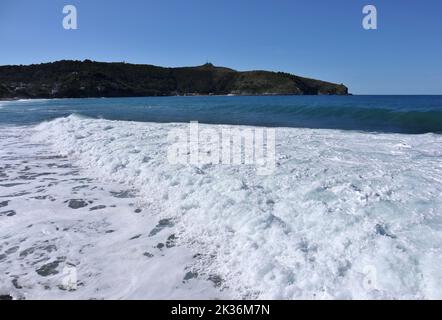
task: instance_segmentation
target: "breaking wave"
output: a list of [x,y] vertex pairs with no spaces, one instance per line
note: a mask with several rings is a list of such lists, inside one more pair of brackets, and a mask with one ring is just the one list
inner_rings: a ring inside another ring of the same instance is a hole
[[[442,136],[434,134],[415,135],[370,133],[294,128],[276,128],[276,169],[273,175],[257,176],[253,167],[246,166],[202,165],[173,165],[167,162],[167,134],[174,128],[187,128],[185,124],[169,124],[83,119],[71,116],[37,125],[34,139],[51,143],[57,152],[68,156],[93,176],[104,181],[111,179],[138,188],[150,214],[175,220],[179,242],[201,257],[196,267],[203,273],[218,275],[224,285],[232,290],[234,298],[306,299],[393,298],[442,298],[442,198]],[[349,117],[369,121],[385,117],[404,124],[421,115],[434,131],[442,125],[436,122],[441,113],[421,114],[397,113],[378,110],[354,110]],[[306,108],[296,111],[300,114],[327,117],[343,113],[338,110]],[[212,124],[201,126],[215,128]]]

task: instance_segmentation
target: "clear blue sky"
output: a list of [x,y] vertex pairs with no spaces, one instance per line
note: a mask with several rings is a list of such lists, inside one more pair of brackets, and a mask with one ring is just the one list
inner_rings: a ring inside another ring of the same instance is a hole
[[[442,0],[124,0],[107,1],[103,0],[0,0],[0,65],[37,63],[65,59],[89,59],[101,61],[121,61],[169,66],[201,65],[207,61],[240,70],[261,69],[280,71],[346,84],[352,93],[361,94],[442,94]],[[378,10],[378,31],[367,31],[362,28],[362,7],[367,4],[375,4]],[[62,25],[62,7],[67,4],[74,4],[78,10],[78,30],[63,30]]]

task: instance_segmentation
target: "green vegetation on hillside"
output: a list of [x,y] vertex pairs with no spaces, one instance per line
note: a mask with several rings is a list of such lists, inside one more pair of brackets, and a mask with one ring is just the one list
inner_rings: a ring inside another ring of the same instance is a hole
[[64,60],[51,63],[37,64],[25,66],[0,66],[0,98],[4,99],[27,98],[63,98],[153,96],[192,95],[224,95],[228,94],[247,95],[306,95],[330,94],[345,95],[349,93],[346,86],[322,81],[304,78],[282,72],[256,71],[239,72],[229,68],[216,67],[209,63],[204,65],[195,67],[167,68],[150,65],[94,62],[89,60],[81,61],[70,61]]

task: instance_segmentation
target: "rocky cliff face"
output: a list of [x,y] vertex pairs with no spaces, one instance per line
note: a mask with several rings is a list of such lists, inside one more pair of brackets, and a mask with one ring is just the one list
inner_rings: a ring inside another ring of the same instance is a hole
[[68,98],[101,97],[158,96],[185,95],[223,95],[227,94],[248,95],[345,95],[349,93],[346,86],[317,80],[304,78],[281,72],[256,71],[240,72],[230,69],[206,64],[198,67],[166,68],[149,65],[139,65],[123,63],[105,63],[86,60],[84,61],[63,61],[25,66],[0,66],[0,98],[4,99],[25,98]]

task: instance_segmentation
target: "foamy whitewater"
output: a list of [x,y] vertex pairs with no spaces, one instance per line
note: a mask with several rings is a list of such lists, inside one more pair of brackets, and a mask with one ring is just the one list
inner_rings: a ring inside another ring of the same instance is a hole
[[[169,124],[114,121],[69,116],[34,126],[1,128],[2,183],[0,203],[6,204],[0,211],[10,213],[0,214],[0,294],[10,294],[17,298],[160,298],[357,299],[380,299],[391,298],[442,299],[442,137],[437,134],[380,134],[322,129],[276,128],[276,169],[273,175],[258,176],[254,166],[206,165],[172,165],[167,161],[168,133],[174,128],[188,128],[188,124]],[[63,285],[65,266],[75,267],[78,287],[68,290]],[[225,126],[199,124],[203,128],[229,128]],[[26,166],[33,176],[26,175]]]

